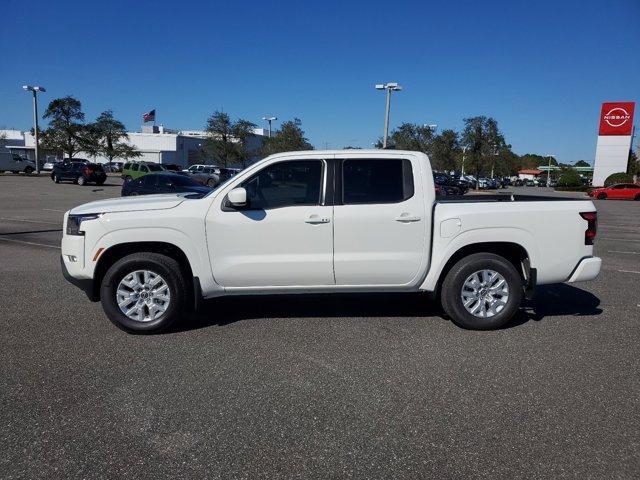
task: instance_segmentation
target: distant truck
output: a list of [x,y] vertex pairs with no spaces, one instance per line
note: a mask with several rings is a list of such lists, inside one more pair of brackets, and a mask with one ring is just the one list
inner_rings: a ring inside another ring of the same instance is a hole
[[100,300],[109,319],[122,329],[133,332],[154,332],[167,327],[202,300],[226,295],[354,292],[428,292],[440,298],[445,311],[458,326],[473,329],[495,329],[507,323],[518,309],[524,296],[532,293],[536,285],[591,280],[599,274],[602,260],[593,254],[597,213],[591,200],[502,195],[436,200],[432,170],[428,157],[419,152],[375,150],[293,152],[273,155],[245,169],[201,199],[185,193],[102,200],[77,207],[65,213],[61,260],[64,276],[87,293],[91,300]]
[[0,152],[0,172],[6,171],[10,171],[14,173],[19,173],[32,174],[36,169],[35,162],[10,152]]

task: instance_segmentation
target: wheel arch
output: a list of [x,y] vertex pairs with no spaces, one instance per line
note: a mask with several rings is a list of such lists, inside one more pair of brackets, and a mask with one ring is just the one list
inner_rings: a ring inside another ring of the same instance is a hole
[[188,258],[184,251],[173,243],[161,241],[134,241],[115,244],[104,250],[100,255],[95,266],[93,278],[93,298],[98,301],[100,294],[100,288],[105,275],[109,268],[120,259],[130,254],[145,252],[149,252],[162,254],[174,259],[179,263],[184,277],[188,284],[192,286],[194,292],[200,288],[199,281],[195,276]]
[[424,290],[438,292],[447,274],[453,266],[461,259],[470,255],[478,253],[491,253],[502,257],[509,261],[520,274],[524,281],[530,287],[534,286],[536,274],[535,269],[531,267],[531,253],[520,243],[508,241],[484,241],[471,243],[461,246],[447,257],[446,260],[441,263],[442,267],[432,273],[431,278],[427,277],[420,289]]

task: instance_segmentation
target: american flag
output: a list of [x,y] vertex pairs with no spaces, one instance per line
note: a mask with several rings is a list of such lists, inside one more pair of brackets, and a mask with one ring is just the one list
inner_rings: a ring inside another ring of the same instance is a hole
[[143,117],[143,122],[146,122],[155,121],[155,116],[156,112],[154,108],[153,110],[143,114],[142,119]]

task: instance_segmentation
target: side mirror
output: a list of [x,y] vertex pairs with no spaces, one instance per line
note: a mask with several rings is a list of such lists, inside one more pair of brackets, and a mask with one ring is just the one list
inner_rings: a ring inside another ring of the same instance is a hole
[[238,187],[230,191],[228,195],[228,199],[231,205],[237,207],[241,207],[246,205],[247,201],[247,194],[246,189],[242,187]]

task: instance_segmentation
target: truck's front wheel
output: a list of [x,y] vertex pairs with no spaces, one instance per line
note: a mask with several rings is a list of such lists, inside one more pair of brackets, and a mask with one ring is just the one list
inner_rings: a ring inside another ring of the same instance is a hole
[[120,328],[131,333],[153,333],[163,330],[172,324],[182,312],[185,304],[185,296],[188,289],[178,261],[164,255],[150,252],[142,252],[128,255],[114,263],[107,271],[101,285],[100,295],[103,308],[109,319]]
[[449,271],[442,285],[441,297],[443,308],[452,319],[455,324],[464,328],[480,330],[496,329],[507,323],[515,313],[521,304],[523,289],[523,281],[511,262],[498,255],[487,253],[476,253],[461,259]]

